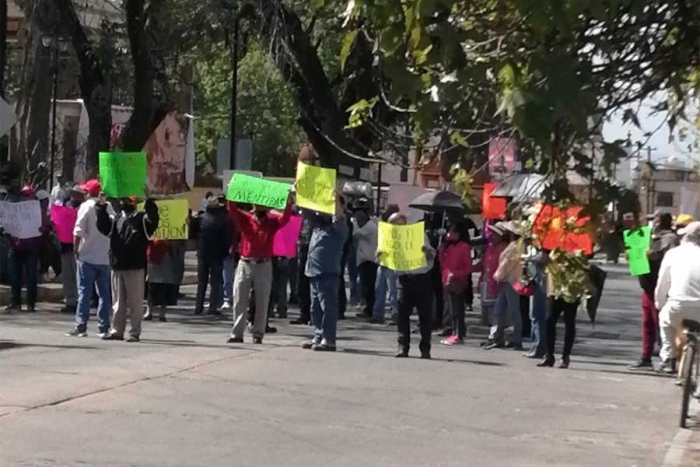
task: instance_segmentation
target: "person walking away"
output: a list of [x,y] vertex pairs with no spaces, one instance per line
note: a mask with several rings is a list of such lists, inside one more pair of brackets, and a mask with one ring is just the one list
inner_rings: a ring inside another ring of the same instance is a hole
[[678,234],[684,237],[679,246],[668,251],[662,261],[659,272],[658,280],[655,292],[655,302],[657,309],[661,309],[659,317],[662,344],[660,355],[662,362],[656,369],[662,373],[674,373],[676,368],[676,361],[678,353],[675,343],[678,332],[682,327],[683,320],[692,320],[700,323],[700,222],[692,222],[684,228],[679,229]]
[[[65,303],[59,312],[76,314],[78,299],[77,276],[77,264],[74,249],[74,243],[75,239],[72,234],[75,228],[75,224],[77,221],[77,214],[80,206],[83,202],[85,197],[85,192],[79,186],[75,186],[69,191],[69,195],[67,199],[61,201],[61,205],[66,208],[74,210],[75,214],[75,220],[71,225],[65,226],[66,231],[69,227],[70,236],[67,238],[59,238],[61,255],[62,271],[61,279]],[[58,224],[55,229],[58,231]]]
[[[669,213],[661,213],[657,212],[654,216],[653,232],[649,249],[647,255],[650,267],[650,273],[638,277],[642,291],[642,354],[640,359],[630,367],[631,370],[646,369],[653,369],[652,357],[659,330],[659,312],[656,307],[654,295],[662,261],[666,253],[680,244],[679,238],[672,230],[673,219]],[[634,229],[630,235],[642,232]]]
[[[410,326],[410,315],[415,307],[418,313],[421,338],[419,346],[422,359],[431,359],[432,307],[433,297],[431,292],[425,293],[425,285],[430,282],[430,274],[433,267],[436,254],[435,249],[431,246],[429,238],[425,235],[422,249],[426,257],[426,265],[421,268],[409,271],[397,271],[398,281],[398,306],[397,315],[398,351],[395,358],[405,358],[409,357],[411,331]],[[405,215],[396,212],[388,219],[389,223],[396,225],[407,225],[407,219]]]
[[266,328],[268,305],[272,283],[272,257],[274,236],[277,231],[287,223],[291,215],[291,193],[283,214],[272,213],[269,208],[257,205],[253,207],[253,212],[243,211],[233,202],[228,203],[229,216],[236,229],[240,234],[240,244],[239,249],[240,259],[235,275],[234,286],[233,327],[227,343],[242,343],[244,334],[251,291],[255,289],[255,316],[253,326],[253,343],[262,344]]
[[[86,337],[92,299],[95,290],[99,298],[97,314],[99,337],[107,336],[110,326],[110,313],[112,305],[109,258],[110,241],[108,237],[100,232],[97,227],[97,219],[96,206],[101,190],[101,186],[98,180],[93,179],[86,182],[81,188],[86,194],[88,199],[80,205],[74,231],[74,251],[77,263],[78,279],[78,303],[76,313],[76,324],[74,329],[66,334],[73,337]],[[109,204],[106,208],[109,215],[115,213]]]
[[207,288],[210,284],[210,290],[208,314],[215,315],[219,314],[218,308],[221,302],[222,288],[224,284],[223,274],[224,260],[231,252],[232,234],[231,226],[225,206],[221,204],[218,198],[211,196],[208,201],[206,211],[193,219],[191,235],[198,240],[197,259],[197,277],[198,281],[194,315],[203,314]]
[[464,292],[468,281],[468,277],[472,272],[471,248],[468,242],[469,235],[465,225],[460,223],[452,223],[445,237],[445,241],[441,248],[439,256],[440,260],[442,282],[445,292],[446,311],[451,315],[453,335],[440,342],[446,345],[453,345],[462,344],[466,334]]
[[311,222],[313,229],[305,272],[310,281],[311,289],[311,313],[314,330],[314,336],[312,340],[303,344],[303,348],[318,351],[336,351],[337,320],[339,303],[338,295],[341,270],[340,268],[343,251],[349,233],[347,224],[344,214],[342,196],[336,195],[336,203],[335,216],[318,213],[312,213]]
[[[376,324],[383,324],[385,319],[385,313],[387,294],[389,295],[389,300],[392,312],[392,320],[396,320],[398,303],[397,293],[398,277],[395,271],[380,265],[378,269],[377,278],[375,286],[375,303],[372,318],[369,323]],[[392,215],[399,212],[399,207],[396,205],[389,205],[381,218],[382,222],[388,222]]]
[[[558,264],[551,256],[563,254],[561,250],[556,250],[550,253],[547,261],[548,293],[547,344],[547,353],[543,360],[536,366],[541,367],[553,367],[555,362],[556,327],[559,317],[563,315],[565,327],[564,344],[561,363],[559,368],[564,369],[569,367],[571,355],[576,335],[576,316],[582,297],[571,293],[562,278],[570,271],[568,263]],[[579,289],[589,291],[593,288],[589,283]],[[587,259],[583,259],[583,267],[588,268]],[[586,282],[591,280],[586,274]]]
[[378,226],[376,220],[369,215],[369,200],[363,197],[358,199],[354,204],[353,241],[355,245],[359,278],[365,304],[363,311],[358,313],[358,317],[371,319],[375,301],[375,287],[377,272],[376,256],[378,244]]
[[503,231],[502,241],[508,245],[500,254],[498,267],[494,274],[494,278],[500,285],[493,312],[492,326],[489,337],[484,349],[502,348],[506,346],[505,339],[505,332],[509,322],[513,322],[513,333],[509,345],[516,350],[522,350],[522,326],[520,308],[520,297],[513,287],[522,279],[522,265],[520,259],[519,241],[520,237],[519,228],[513,221],[508,221],[496,225]]
[[158,311],[158,318],[162,323],[167,321],[166,312],[168,306],[176,306],[178,301],[177,293],[179,282],[177,263],[179,251],[183,249],[179,242],[155,239],[149,245],[147,251],[147,258],[148,264],[147,269],[148,299],[147,310],[143,321],[151,321],[156,310]]
[[[27,293],[27,312],[34,312],[37,298],[37,265],[43,236],[49,227],[43,221],[35,237],[23,239],[16,238],[8,235],[10,248],[11,303],[6,309],[8,313],[22,310],[22,289],[23,275],[26,279]],[[36,200],[34,191],[30,186],[26,186],[21,189],[18,202],[23,202]]]
[[106,340],[124,340],[128,309],[130,313],[130,336],[126,342],[139,342],[144,311],[143,306],[148,244],[157,229],[159,221],[158,208],[154,200],[149,198],[145,201],[144,212],[137,212],[138,199],[133,197],[122,199],[121,213],[114,215],[109,214],[106,201],[100,199],[96,205],[97,229],[110,238],[110,262],[112,269],[112,286],[113,308],[112,328],[109,334],[102,338]]
[[296,294],[298,299],[300,314],[298,318],[289,322],[293,325],[308,325],[311,321],[311,305],[310,284],[309,279],[305,273],[308,259],[309,247],[313,231],[313,226],[309,215],[313,215],[313,213],[307,214],[306,211],[302,211],[302,226],[299,238],[297,242],[297,287]]

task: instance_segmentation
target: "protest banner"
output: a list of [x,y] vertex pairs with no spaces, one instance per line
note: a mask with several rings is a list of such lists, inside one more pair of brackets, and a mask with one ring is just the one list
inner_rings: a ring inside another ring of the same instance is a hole
[[102,189],[107,197],[122,198],[134,196],[143,197],[145,193],[145,189],[147,181],[147,165],[146,154],[142,152],[130,153],[106,152],[99,153],[99,170]]
[[[160,240],[187,240],[189,237],[189,227],[188,223],[189,207],[188,199],[173,199],[171,200],[161,200],[155,201],[159,211],[159,221],[158,228],[154,234],[154,238]],[[144,210],[144,202],[137,207],[140,211]]]
[[0,224],[7,234],[19,239],[26,239],[38,237],[41,235],[40,229],[42,225],[42,220],[41,209],[39,201],[34,200],[14,203],[8,202],[0,202]]
[[633,230],[623,230],[623,236],[624,242],[627,252],[629,269],[632,276],[637,276],[649,274],[651,270],[649,261],[647,257],[647,253],[651,244],[651,228],[646,226]]
[[296,191],[296,203],[300,208],[304,208],[323,213],[331,214],[335,214],[336,170],[308,165],[300,161],[297,166]]
[[504,198],[490,197],[494,190],[498,187],[498,183],[485,183],[483,187],[482,200],[482,218],[494,220],[497,219],[503,219],[505,216],[507,208],[507,200]]
[[556,207],[542,204],[533,224],[533,232],[541,247],[547,250],[552,250],[560,248],[570,253],[581,251],[588,255],[593,253],[593,241],[590,233],[586,231],[590,226],[590,217],[580,217],[581,207],[570,207],[563,211]]
[[427,261],[422,248],[424,245],[425,231],[424,222],[408,225],[395,225],[383,222],[379,224],[378,239],[378,252],[380,252],[380,264],[394,271],[409,271],[421,268],[427,265]]
[[286,224],[276,232],[273,242],[273,256],[292,258],[296,257],[297,249],[297,242],[301,231],[302,223],[302,216],[291,216],[287,224]]
[[60,243],[67,244],[73,244],[74,238],[73,233],[77,218],[78,210],[65,206],[51,205],[50,216],[54,224],[57,237]]
[[269,207],[277,209],[285,209],[288,201],[291,185],[286,183],[276,182],[257,178],[238,173],[235,173],[226,193],[228,201]]

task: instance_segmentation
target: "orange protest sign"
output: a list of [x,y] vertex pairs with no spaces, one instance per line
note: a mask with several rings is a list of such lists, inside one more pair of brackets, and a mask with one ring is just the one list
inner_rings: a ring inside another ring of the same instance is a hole
[[507,206],[507,202],[505,198],[492,198],[491,195],[499,185],[495,183],[485,183],[483,188],[482,199],[482,219],[501,219],[505,217]]
[[557,248],[561,248],[570,253],[581,251],[589,255],[593,253],[593,241],[591,235],[586,230],[590,223],[590,217],[579,217],[582,207],[571,207],[562,212],[559,208],[548,205],[542,205],[533,225],[533,232],[541,247],[547,250],[553,250]]

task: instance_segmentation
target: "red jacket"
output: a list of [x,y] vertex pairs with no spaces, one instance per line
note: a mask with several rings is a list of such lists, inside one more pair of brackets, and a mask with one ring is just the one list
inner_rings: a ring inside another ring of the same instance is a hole
[[452,274],[455,279],[463,279],[469,276],[472,272],[471,246],[466,242],[460,241],[455,243],[444,243],[440,251],[440,261],[442,281],[443,285],[447,285],[449,275]]

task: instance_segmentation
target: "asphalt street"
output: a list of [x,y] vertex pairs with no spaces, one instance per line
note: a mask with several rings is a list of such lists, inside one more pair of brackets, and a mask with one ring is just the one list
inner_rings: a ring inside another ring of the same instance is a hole
[[[311,465],[356,466],[558,466],[649,466],[692,465],[697,432],[682,433],[684,449],[669,461],[669,450],[678,439],[679,391],[667,377],[629,372],[626,366],[639,356],[640,340],[639,288],[622,267],[612,267],[595,329],[581,316],[570,370],[535,368],[536,363],[511,350],[480,350],[481,327],[475,326],[477,315],[470,315],[470,337],[464,347],[445,348],[434,338],[433,361],[393,359],[396,344],[395,328],[348,320],[340,323],[338,353],[316,353],[299,348],[310,329],[275,321],[281,332],[267,336],[263,345],[225,345],[231,320],[192,316],[189,300],[171,313],[169,323],[145,323],[142,343],[103,342],[96,337],[96,323],[91,321],[88,338],[65,338],[73,318],[53,312],[0,315],[0,466],[191,467],[223,465],[306,467]],[[411,355],[419,354],[415,341]]]

